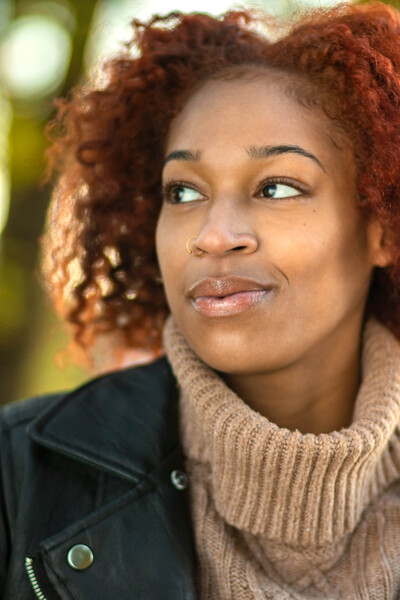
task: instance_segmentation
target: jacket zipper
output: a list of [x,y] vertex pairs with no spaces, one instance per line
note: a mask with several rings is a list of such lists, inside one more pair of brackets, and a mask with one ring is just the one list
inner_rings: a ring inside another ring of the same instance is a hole
[[36,596],[37,600],[46,600],[45,596],[41,590],[34,571],[33,566],[33,559],[30,557],[25,557],[25,568],[30,581],[31,585]]

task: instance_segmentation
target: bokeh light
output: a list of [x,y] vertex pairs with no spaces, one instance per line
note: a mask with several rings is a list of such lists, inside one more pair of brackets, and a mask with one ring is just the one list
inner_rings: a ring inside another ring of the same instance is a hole
[[8,170],[5,165],[0,165],[0,236],[5,226],[7,221],[9,208],[10,190],[10,183]]
[[10,104],[7,99],[0,94],[0,236],[6,224],[9,210],[10,192],[10,181],[8,169],[8,136],[11,123],[12,113],[12,109]]
[[71,41],[69,33],[59,22],[48,16],[39,14],[20,17],[13,22],[5,33],[0,46],[0,70],[2,82],[10,95],[22,99],[46,96],[55,89],[64,78],[69,62],[71,54]]

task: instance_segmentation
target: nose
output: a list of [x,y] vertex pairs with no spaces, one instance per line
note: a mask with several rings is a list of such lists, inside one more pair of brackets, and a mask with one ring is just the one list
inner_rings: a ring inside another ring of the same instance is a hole
[[194,255],[200,256],[204,254],[215,256],[224,256],[229,253],[238,252],[245,254],[249,254],[255,252],[259,245],[258,239],[250,223],[249,207],[244,206],[239,207],[237,202],[228,198],[224,201],[216,202],[212,205],[200,230],[193,238],[190,245]]

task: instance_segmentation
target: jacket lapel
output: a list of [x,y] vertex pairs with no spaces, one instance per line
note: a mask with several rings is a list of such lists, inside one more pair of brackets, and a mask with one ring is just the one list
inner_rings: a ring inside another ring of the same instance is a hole
[[[52,536],[42,540],[38,549],[38,557],[51,584],[61,598],[108,600],[114,597],[124,600],[141,599],[194,600],[194,558],[191,526],[186,491],[176,489],[171,482],[171,471],[183,468],[183,458],[178,437],[178,397],[176,383],[164,357],[152,364],[106,375],[61,398],[38,416],[29,429],[30,436],[36,444],[75,460],[132,484],[125,493]],[[81,571],[72,569],[67,561],[68,551],[79,543],[91,548],[94,558],[90,567]]]
[[137,483],[148,473],[157,466],[178,442],[177,412],[178,408],[178,396],[176,384],[166,359],[162,358],[151,364],[108,374],[93,380],[77,390],[63,396],[40,415],[29,428],[30,437],[37,443],[81,462],[86,463]]

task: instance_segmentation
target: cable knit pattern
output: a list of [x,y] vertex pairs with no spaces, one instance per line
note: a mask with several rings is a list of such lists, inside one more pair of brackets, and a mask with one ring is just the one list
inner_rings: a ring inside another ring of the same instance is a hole
[[375,321],[370,321],[365,328],[362,361],[362,383],[357,397],[352,426],[337,432],[315,435],[280,428],[246,405],[215,372],[202,362],[190,348],[171,317],[165,326],[164,341],[167,354],[181,389],[181,432],[191,486],[191,505],[199,562],[199,590],[201,598],[229,599],[350,598],[389,600],[400,597],[400,494],[398,481],[400,468],[400,345],[387,329]]

